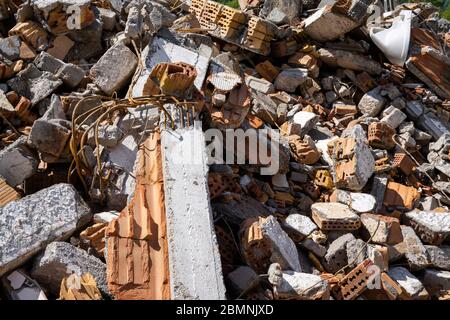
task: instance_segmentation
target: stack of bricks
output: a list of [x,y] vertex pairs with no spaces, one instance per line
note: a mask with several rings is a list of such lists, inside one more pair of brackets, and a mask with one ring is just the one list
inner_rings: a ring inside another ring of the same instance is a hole
[[190,11],[195,14],[199,21],[202,28],[206,30],[212,35],[229,42],[237,44],[248,50],[265,55],[269,55],[271,48],[271,41],[274,36],[273,32],[269,23],[255,16],[248,18],[244,13],[239,10],[231,8],[209,0],[192,0]]

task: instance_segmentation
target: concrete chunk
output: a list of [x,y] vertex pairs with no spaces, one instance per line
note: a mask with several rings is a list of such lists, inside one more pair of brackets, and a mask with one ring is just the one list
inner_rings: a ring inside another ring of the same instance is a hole
[[428,294],[425,289],[422,283],[412,274],[404,267],[393,267],[388,270],[388,275],[401,286],[405,293],[408,298],[415,300],[420,300],[428,298]]
[[329,299],[329,286],[327,281],[320,281],[322,280],[320,276],[311,274],[289,271],[284,271],[282,274],[282,279],[280,284],[277,288],[277,292],[280,298],[304,300],[314,300],[321,299],[325,300]]
[[[178,129],[176,134],[163,130],[161,141],[163,157],[163,166],[166,212],[169,253],[171,292],[171,298],[176,299],[225,299],[225,290],[222,275],[221,264],[215,232],[213,226],[213,219],[208,197],[207,173],[205,144],[201,143],[193,143],[194,141],[203,142],[205,138],[201,129],[194,128],[185,130]],[[178,136],[182,137],[180,141]]]
[[424,269],[429,266],[429,263],[426,249],[423,245],[419,238],[411,227],[401,225],[401,227],[403,238],[403,242],[394,245],[395,250],[401,254],[403,253],[406,259],[408,264],[411,271],[415,271],[419,270]]
[[38,162],[37,156],[27,145],[25,135],[0,151],[0,175],[6,180],[9,185],[14,187],[20,184],[37,172]]
[[384,106],[386,102],[385,98],[383,98],[380,94],[381,87],[376,87],[370,91],[365,94],[361,99],[358,105],[358,109],[360,110],[362,114],[370,117],[374,117],[378,115]]
[[356,241],[355,237],[350,233],[346,233],[348,234],[343,235],[335,240],[331,243],[323,260],[324,262],[324,266],[328,272],[335,273],[343,267],[348,264],[347,248],[347,244],[351,241]]
[[276,89],[281,90],[288,92],[295,92],[299,85],[300,85],[307,80],[308,73],[308,69],[296,68],[292,68],[290,69],[286,69],[281,72],[280,73],[275,80],[274,84]]
[[35,105],[47,97],[60,86],[63,82],[50,72],[46,71],[41,71],[36,67],[32,64],[29,64],[27,68],[18,73],[16,77],[12,79],[7,82],[10,87],[19,94],[26,97],[31,100],[32,105]]
[[309,235],[314,231],[318,229],[316,224],[313,223],[309,217],[298,214],[290,214],[284,221],[282,225],[289,234],[291,233],[295,235],[296,239],[301,240]]
[[0,209],[0,228],[2,231],[0,238],[0,276],[13,269],[19,266],[51,242],[57,240],[65,240],[76,230],[88,222],[91,218],[90,209],[79,195],[73,186],[68,184],[58,184],[26,197],[9,203]]
[[396,218],[373,214],[368,214],[366,213],[361,215],[362,230],[365,235],[366,239],[370,238],[372,235],[372,242],[382,244],[396,244],[403,241],[402,233],[400,227],[400,221]]
[[426,250],[430,264],[432,267],[445,270],[450,271],[450,246],[444,245],[442,245],[438,247],[437,246],[425,245]]
[[110,95],[114,92],[119,90],[125,86],[126,82],[130,80],[137,66],[137,57],[131,50],[122,43],[118,43],[107,50],[106,52],[91,69],[90,73],[92,78],[94,79],[94,83],[104,92],[109,95]]
[[94,256],[90,255],[85,251],[65,242],[53,242],[48,245],[43,253],[36,257],[31,274],[39,283],[55,295],[59,295],[60,288],[62,279],[74,273],[80,276],[85,273],[89,273],[94,277],[97,286],[103,294],[109,294],[106,282],[106,264]]
[[430,244],[436,245],[440,245],[447,238],[450,233],[450,211],[443,212],[433,211],[420,211],[416,210],[405,213],[405,219],[412,227],[419,236],[423,242]]
[[371,74],[380,74],[382,70],[380,64],[372,59],[363,55],[343,50],[338,50],[322,48],[318,50],[318,54],[321,60],[325,63],[333,67],[338,67],[351,70],[358,71],[365,71]]
[[274,216],[270,216],[266,218],[260,223],[260,227],[263,235],[268,239],[272,245],[273,249],[276,253],[278,257],[283,261],[283,265],[290,268],[291,270],[301,272],[301,267],[299,262],[298,253],[294,243],[293,242],[286,233],[282,230],[280,225]]
[[336,230],[357,230],[360,226],[360,220],[359,216],[355,213],[346,205],[339,203],[335,203],[331,202],[329,203],[315,203],[311,206],[312,214],[312,218],[322,231],[323,230],[329,231]]

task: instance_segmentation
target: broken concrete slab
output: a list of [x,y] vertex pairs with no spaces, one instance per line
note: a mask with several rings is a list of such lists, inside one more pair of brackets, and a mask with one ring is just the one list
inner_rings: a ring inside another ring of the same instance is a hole
[[291,237],[293,239],[296,241],[301,241],[308,236],[314,231],[317,230],[317,225],[313,223],[309,217],[298,214],[291,214],[283,221],[282,226]]
[[286,69],[280,72],[275,80],[274,84],[276,89],[284,91],[291,93],[295,92],[300,85],[306,81],[308,74],[308,70],[301,68],[292,68]]
[[16,201],[11,202],[0,209],[0,225],[3,232],[0,238],[0,276],[25,262],[52,241],[67,239],[74,232],[79,228],[87,223],[92,217],[89,208],[72,185],[66,184],[58,184]]
[[425,245],[426,250],[430,264],[430,266],[439,269],[450,271],[450,246],[445,245],[437,246]]
[[106,282],[106,265],[99,259],[89,254],[85,251],[65,242],[56,241],[49,244],[46,248],[44,252],[35,258],[31,275],[43,286],[50,292],[55,295],[59,295],[61,281],[66,277],[74,273],[80,276],[86,273],[90,273],[94,278],[98,287],[103,294],[109,296],[109,291]]
[[282,278],[280,284],[276,288],[278,296],[281,298],[304,300],[329,300],[330,289],[327,281],[322,281],[321,276],[306,273],[287,271],[282,271]]
[[403,238],[399,220],[397,218],[379,215],[365,213],[361,215],[362,232],[366,239],[371,238],[371,242],[381,244],[396,244],[402,242]]
[[402,225],[401,227],[403,238],[403,242],[394,245],[395,250],[401,252],[399,253],[404,255],[411,271],[415,271],[424,269],[429,266],[429,263],[426,249],[423,245],[419,238],[411,227]]
[[334,273],[336,272],[348,264],[347,247],[347,243],[356,239],[351,233],[346,233],[348,234],[343,235],[332,242],[328,248],[326,254],[323,259],[324,266],[328,272]]
[[357,71],[363,71],[367,72],[371,74],[380,74],[382,71],[382,67],[378,63],[366,56],[348,51],[340,50],[320,48],[318,51],[319,58],[325,63],[330,66],[343,68],[352,70]]

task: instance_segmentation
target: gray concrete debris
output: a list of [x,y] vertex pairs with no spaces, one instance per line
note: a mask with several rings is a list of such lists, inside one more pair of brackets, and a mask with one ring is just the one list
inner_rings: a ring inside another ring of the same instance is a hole
[[[177,130],[177,136],[163,130],[161,141],[163,157],[164,189],[167,221],[167,234],[169,245],[170,278],[171,296],[175,299],[225,299],[225,289],[223,281],[220,258],[218,250],[216,236],[212,224],[212,214],[207,195],[207,174],[208,170],[204,161],[206,153],[204,144],[193,150],[191,142],[195,140],[204,141],[203,132],[197,128],[182,130]],[[190,177],[190,187],[186,189],[185,180],[186,175]],[[177,139],[178,134],[182,136],[182,140]],[[183,162],[188,161],[187,157],[191,157],[189,162]],[[190,163],[189,167],[183,164]]]
[[277,293],[280,298],[303,300],[328,300],[330,295],[330,289],[327,281],[320,281],[322,280],[320,276],[306,273],[287,271],[283,271],[281,282],[277,287]]
[[430,266],[439,269],[450,271],[450,246],[445,245],[437,246],[425,245],[426,250],[430,264]]
[[354,268],[361,263],[367,258],[367,247],[365,241],[364,241],[360,239],[353,239],[355,240],[351,240],[346,243],[346,249],[347,259],[349,264],[349,268]]
[[282,226],[288,234],[293,233],[295,238],[299,239],[300,241],[310,235],[313,231],[317,230],[317,225],[314,224],[309,217],[298,214],[291,214],[283,221]]
[[37,172],[38,162],[37,156],[28,145],[26,137],[22,136],[9,146],[0,151],[0,175],[6,180],[9,185],[14,187],[20,184]]
[[123,43],[119,43],[107,50],[106,52],[90,70],[90,76],[94,79],[94,83],[104,92],[109,95],[123,88],[126,82],[131,78],[134,73],[138,63],[138,60],[135,54],[127,47]]
[[76,247],[66,242],[55,241],[49,244],[44,251],[34,259],[33,267],[31,273],[32,277],[35,279],[50,292],[55,295],[59,295],[62,279],[74,273],[80,276],[85,273],[89,273],[94,277],[97,286],[103,295],[109,296],[109,292],[106,280],[106,264],[99,259],[83,250]]
[[89,208],[72,185],[66,184],[58,184],[16,201],[11,202],[0,208],[0,227],[3,231],[0,240],[0,276],[22,264],[53,241],[68,239],[77,229],[89,222],[92,217]]
[[[287,16],[288,22],[296,17],[298,17],[301,12],[302,4],[300,0],[268,0],[270,1],[265,1],[262,9],[260,13],[261,15],[266,17],[266,19],[270,20],[274,23],[277,23],[269,18],[274,15],[273,11],[276,10],[280,12],[276,14],[278,15],[283,14]],[[285,19],[280,19],[283,20]]]
[[281,90],[288,92],[295,92],[300,85],[306,81],[308,74],[308,70],[301,68],[289,68],[291,69],[286,69],[281,72],[280,73],[275,80],[274,84],[276,89]]
[[364,193],[349,192],[344,190],[336,189],[335,192],[337,202],[345,204],[358,213],[362,213],[369,212],[373,211],[376,205],[376,199],[372,195]]
[[57,158],[61,155],[70,137],[71,131],[70,129],[71,123],[65,120],[59,119],[43,120],[39,119],[34,122],[31,130],[29,138],[30,142],[38,151],[42,153],[46,153]]
[[350,232],[333,241],[330,245],[325,256],[323,257],[324,266],[328,272],[332,273],[336,272],[348,264],[349,260],[347,254],[347,244],[352,241],[355,241],[356,239]]
[[441,292],[445,294],[450,290],[450,271],[445,271],[430,269],[426,269],[422,278],[422,282],[426,288],[429,293],[437,295]]
[[404,267],[393,267],[388,270],[388,274],[393,280],[397,282],[404,291],[408,298],[415,300],[422,300],[428,298],[428,293],[422,283],[412,274]]
[[412,226],[412,227],[419,236],[423,242],[428,244],[439,245],[447,238],[450,233],[450,212],[426,211],[412,211],[405,213],[405,219],[408,224]]
[[381,87],[376,87],[376,88],[368,92],[363,96],[358,105],[358,109],[360,110],[362,114],[370,117],[374,117],[378,115],[383,108],[386,102],[385,98],[380,95]]
[[294,114],[292,121],[296,124],[300,126],[300,130],[299,133],[302,137],[308,133],[317,123],[319,121],[319,117],[315,114],[311,112],[301,111],[300,111]]
[[274,216],[270,216],[263,221],[260,225],[261,231],[264,237],[268,239],[270,242],[274,251],[271,256],[276,256],[278,263],[282,266],[284,270],[291,270],[301,272],[301,267],[299,262],[298,253],[294,243],[288,235],[282,230],[280,225]]
[[50,72],[46,71],[41,71],[36,67],[32,64],[29,64],[27,68],[18,73],[16,77],[8,81],[8,86],[21,95],[26,97],[31,100],[32,105],[35,105],[42,100],[47,97],[60,86],[63,82]]
[[247,290],[250,290],[254,288],[259,285],[259,278],[254,270],[247,266],[240,266],[234,270],[227,275],[227,278],[231,285],[233,287],[237,294],[241,294]]
[[380,74],[382,70],[381,66],[376,62],[368,57],[355,53],[349,51],[329,49],[322,48],[318,50],[318,54],[321,60],[328,65],[335,67],[339,67],[356,71],[365,71],[371,74]]
[[305,249],[312,252],[312,253],[318,257],[324,257],[327,251],[326,247],[318,243],[312,239],[310,238],[308,238],[300,242],[300,246]]
[[394,245],[395,250],[401,252],[399,253],[404,255],[411,271],[415,271],[419,270],[424,269],[429,266],[429,263],[426,249],[423,245],[419,238],[411,227],[401,225],[401,229],[403,238],[403,242]]

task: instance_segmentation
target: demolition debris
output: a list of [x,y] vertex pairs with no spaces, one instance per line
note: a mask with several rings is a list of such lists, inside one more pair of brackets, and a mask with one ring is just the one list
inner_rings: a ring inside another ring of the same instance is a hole
[[44,0],[18,1],[0,0],[0,223],[0,298],[16,300],[184,299],[405,300],[450,300],[450,22],[440,17],[438,9],[427,3],[404,3],[392,8],[370,0],[337,1],[279,0],[239,1],[239,9],[212,0]]

